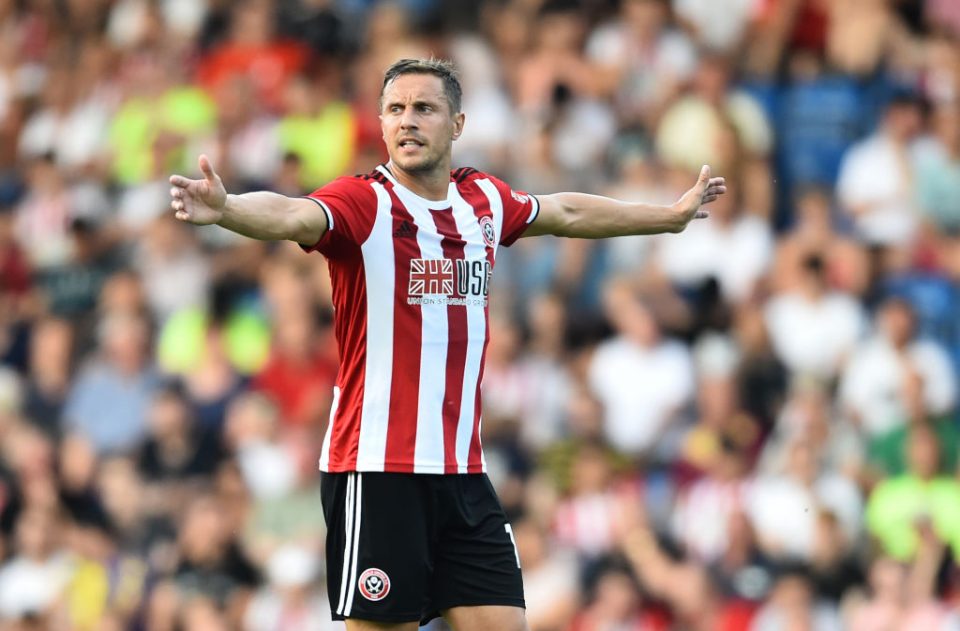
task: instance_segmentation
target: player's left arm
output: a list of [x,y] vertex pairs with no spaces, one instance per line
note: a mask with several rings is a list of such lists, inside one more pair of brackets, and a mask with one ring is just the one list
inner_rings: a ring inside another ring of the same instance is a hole
[[540,208],[536,218],[523,233],[523,237],[549,234],[559,236],[583,238],[598,238],[670,232],[674,233],[681,232],[692,219],[709,217],[709,212],[701,207],[713,201],[726,192],[724,177],[711,177],[710,167],[705,164],[696,183],[674,204],[667,206],[623,201],[601,196],[568,192],[537,196]]

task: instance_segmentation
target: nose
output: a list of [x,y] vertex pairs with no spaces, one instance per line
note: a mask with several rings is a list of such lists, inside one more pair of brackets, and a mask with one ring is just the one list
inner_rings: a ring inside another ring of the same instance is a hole
[[400,125],[402,129],[416,129],[418,126],[416,122],[415,112],[413,106],[409,106],[404,108],[403,112],[400,118]]

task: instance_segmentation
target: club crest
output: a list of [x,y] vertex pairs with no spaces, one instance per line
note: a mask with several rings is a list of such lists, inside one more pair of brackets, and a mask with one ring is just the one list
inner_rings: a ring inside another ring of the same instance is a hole
[[387,596],[390,590],[390,580],[386,573],[379,569],[375,568],[369,568],[360,575],[358,582],[359,591],[365,598],[371,601],[377,601],[381,600]]
[[479,222],[484,240],[487,246],[494,247],[496,242],[496,233],[494,223],[491,217],[487,216],[483,216]]

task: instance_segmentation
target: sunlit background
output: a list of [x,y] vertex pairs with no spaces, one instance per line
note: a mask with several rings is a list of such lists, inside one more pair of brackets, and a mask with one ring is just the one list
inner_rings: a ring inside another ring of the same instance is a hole
[[484,442],[490,473],[513,524],[523,568],[532,631],[960,630],[960,496],[957,388],[960,346],[960,5],[956,0],[406,0],[0,0],[0,630],[319,631],[344,628],[329,621],[317,461],[337,367],[328,276],[321,255],[176,223],[169,210],[169,173],[197,174],[197,155],[207,152],[231,193],[263,188],[300,196],[343,174],[365,173],[386,159],[375,108],[384,68],[401,57],[450,57],[462,73],[467,130],[454,147],[455,163],[487,171],[532,194],[573,190],[668,204],[692,184],[702,163],[727,178],[729,193],[682,234],[593,242],[544,238],[523,240],[498,255],[485,380]]

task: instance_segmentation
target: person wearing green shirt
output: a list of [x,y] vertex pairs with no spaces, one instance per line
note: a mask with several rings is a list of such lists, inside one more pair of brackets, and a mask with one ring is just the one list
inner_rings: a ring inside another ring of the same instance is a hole
[[954,477],[940,474],[940,457],[937,434],[928,424],[916,424],[910,431],[906,445],[907,473],[885,480],[876,486],[868,501],[867,510],[867,526],[871,534],[876,537],[885,553],[901,561],[910,561],[917,551],[919,540],[919,529],[926,525],[932,526],[934,533],[951,548],[955,559],[960,559],[960,482]]

